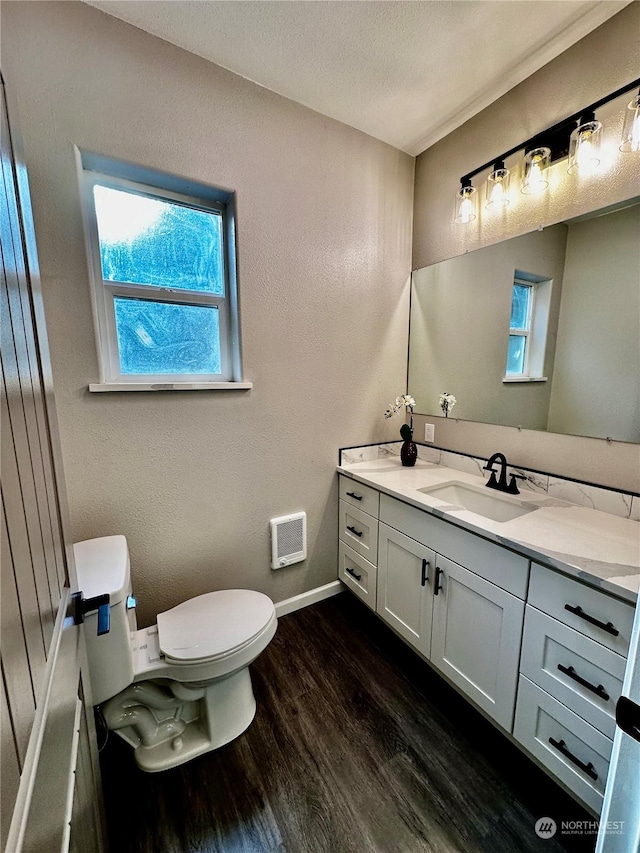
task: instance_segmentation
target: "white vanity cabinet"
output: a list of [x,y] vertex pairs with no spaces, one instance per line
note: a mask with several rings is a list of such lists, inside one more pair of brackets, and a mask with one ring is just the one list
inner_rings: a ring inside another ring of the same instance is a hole
[[380,495],[380,508],[377,613],[395,630],[502,727],[511,732],[514,712],[525,597],[529,567],[528,560],[386,495]]
[[511,733],[515,703],[521,635],[529,566],[528,560],[348,478],[340,477],[340,513],[339,578],[357,595],[378,613],[393,629],[501,726]]
[[632,606],[602,591],[533,563],[524,630],[514,736],[522,745],[584,802],[599,814],[601,809],[615,726],[615,707],[621,692],[634,613]]
[[340,475],[341,519],[339,577],[411,646],[594,813],[600,813],[615,727],[615,706],[621,692],[635,609],[633,605],[607,592],[535,562],[518,553],[376,489]]

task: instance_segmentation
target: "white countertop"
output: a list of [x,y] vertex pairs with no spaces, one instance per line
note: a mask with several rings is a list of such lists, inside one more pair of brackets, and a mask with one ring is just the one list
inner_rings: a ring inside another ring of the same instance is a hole
[[403,467],[398,456],[341,465],[337,470],[342,474],[490,540],[600,588],[635,604],[640,590],[640,522],[572,504],[546,495],[521,488],[520,495],[510,497],[494,491],[488,493],[506,497],[518,504],[535,506],[536,510],[509,521],[497,522],[417,490],[453,480],[477,486],[484,486],[486,481],[481,477],[419,460],[414,467]]

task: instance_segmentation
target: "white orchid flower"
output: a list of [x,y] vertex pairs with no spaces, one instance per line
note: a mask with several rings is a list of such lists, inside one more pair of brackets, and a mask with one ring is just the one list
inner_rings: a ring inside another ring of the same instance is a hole
[[454,395],[445,392],[439,396],[439,403],[442,410],[447,417],[449,412],[453,407],[457,401]]
[[405,408],[412,412],[416,404],[415,399],[410,395],[406,394],[396,398],[395,402],[389,405],[383,416],[387,419],[391,417],[402,409]]

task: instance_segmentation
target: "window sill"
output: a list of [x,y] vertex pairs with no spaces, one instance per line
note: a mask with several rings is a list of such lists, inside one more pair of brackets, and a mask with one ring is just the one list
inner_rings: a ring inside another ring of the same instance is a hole
[[186,382],[154,383],[147,384],[143,383],[95,383],[88,386],[89,391],[93,393],[100,392],[116,392],[165,391],[195,391],[228,390],[250,390],[253,386],[253,382],[198,382],[190,383]]
[[519,376],[515,377],[504,377],[502,381],[504,383],[518,383],[541,382],[545,382],[549,379],[546,377],[538,377]]

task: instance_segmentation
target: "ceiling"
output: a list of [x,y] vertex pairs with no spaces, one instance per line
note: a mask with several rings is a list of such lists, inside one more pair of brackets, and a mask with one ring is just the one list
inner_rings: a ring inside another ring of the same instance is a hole
[[86,0],[92,6],[230,70],[258,84],[414,155],[435,143],[626,6],[628,0],[441,0],[202,0]]

